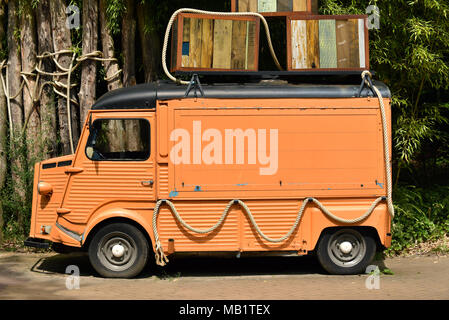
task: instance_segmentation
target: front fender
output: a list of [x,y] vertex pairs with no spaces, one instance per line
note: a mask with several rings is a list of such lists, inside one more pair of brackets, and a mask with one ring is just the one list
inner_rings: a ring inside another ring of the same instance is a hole
[[109,219],[119,218],[131,220],[141,226],[146,232],[150,238],[153,244],[154,242],[154,238],[151,221],[151,216],[150,221],[136,211],[120,208],[110,208],[103,211],[97,212],[89,221],[84,231],[82,241],[82,245],[84,245],[90,234],[95,227],[99,224]]

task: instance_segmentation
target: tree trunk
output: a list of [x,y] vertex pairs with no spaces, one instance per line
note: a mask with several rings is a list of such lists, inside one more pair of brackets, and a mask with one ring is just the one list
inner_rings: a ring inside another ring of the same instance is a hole
[[[39,140],[40,126],[40,120],[38,113],[35,109],[34,97],[35,93],[36,77],[26,75],[28,86],[24,85],[23,96],[24,119],[26,127],[26,140],[28,161],[33,162],[37,161],[40,154],[39,150],[41,145]],[[22,7],[21,20],[21,53],[22,71],[28,73],[33,73],[36,65],[36,51],[37,53],[35,18],[31,3],[31,2],[26,1]]]
[[[2,190],[5,183],[7,170],[6,142],[7,128],[7,105],[2,83],[0,83],[0,190]],[[4,27],[6,8],[5,0],[0,0],[0,51],[4,51],[3,45],[3,41],[5,37],[5,32]],[[3,242],[3,228],[4,224],[1,196],[0,197],[0,246]]]
[[[22,95],[19,91],[21,83],[21,64],[19,52],[20,46],[15,32],[20,29],[18,17],[18,1],[8,1],[8,22],[7,39],[9,56],[8,63],[8,72],[9,94],[11,96],[18,94],[15,98],[10,100],[11,113],[13,125],[12,126],[13,132],[9,134],[11,138],[9,152],[11,161],[12,181],[15,194],[18,198],[17,200],[23,204],[25,201],[25,185],[22,173],[25,167],[23,144],[23,140],[21,135],[21,131],[23,126]],[[23,226],[23,216],[18,209],[16,215],[19,226]]]
[[[8,117],[6,99],[3,88],[3,86],[0,82],[0,190],[2,189],[6,179],[7,163],[7,158],[6,153],[7,143],[6,139],[7,135],[7,121]],[[3,46],[3,42],[5,35],[5,31],[4,27],[6,8],[5,0],[0,0],[0,51],[4,50]],[[0,218],[0,235],[1,237],[2,224],[1,215]]]
[[[114,42],[111,34],[111,30],[109,29],[106,16],[107,0],[100,0],[100,7],[99,11],[102,46],[103,58],[110,59],[114,58]],[[119,68],[118,62],[114,61],[105,61],[103,64],[105,69],[106,77],[109,79],[108,84],[108,91],[123,87],[121,76],[118,74]]]
[[125,87],[131,86],[136,84],[135,69],[135,36],[136,28],[135,15],[134,0],[126,0],[126,10],[122,20],[122,47],[124,60],[123,71],[123,83]]
[[[82,127],[89,111],[95,101],[96,93],[96,75],[97,69],[95,60],[85,60],[82,64],[81,84],[79,93],[80,109],[80,127]],[[88,54],[97,50],[98,34],[98,0],[83,0],[83,13],[82,17],[83,23],[83,27],[82,54]]]
[[[50,0],[50,5],[52,32],[53,44],[55,52],[62,50],[67,50],[71,48],[72,44],[70,34],[70,29],[67,28],[66,23],[67,16],[65,12],[66,8],[64,0]],[[62,153],[66,155],[71,153],[69,132],[69,128],[67,112],[67,102],[65,98],[58,96],[58,109],[59,131],[62,148]],[[72,129],[74,149],[76,147],[79,136],[78,113],[76,107],[71,103]],[[70,54],[62,54],[57,57],[58,64],[67,69],[70,65],[72,58]],[[60,76],[57,80],[67,85],[68,76]],[[62,93],[66,94],[66,88],[58,88]],[[71,89],[71,98],[75,98],[74,90]]]
[[[9,9],[8,14],[8,26],[7,37],[9,57],[8,64],[9,69],[8,71],[9,93],[10,96],[16,95],[19,90],[21,82],[21,78],[20,74],[21,70],[21,64],[19,52],[20,45],[14,32],[19,29],[17,1],[9,1],[8,6]],[[23,122],[22,104],[23,102],[21,93],[15,98],[10,100],[10,104],[12,117],[14,138],[19,135],[22,128]]]
[[[136,85],[135,68],[135,35],[136,27],[134,1],[132,0],[126,0],[126,10],[122,22],[122,42],[124,62],[123,69],[123,83],[125,87]],[[129,151],[138,151],[141,145],[140,134],[140,129],[137,121],[129,121],[125,123],[126,135],[126,149]]]
[[[106,16],[107,0],[100,0],[100,6],[99,11],[103,58],[110,59],[114,58],[114,42],[111,34],[111,30],[109,29]],[[126,134],[123,121],[110,121],[108,129],[111,134],[108,138],[111,145],[111,150],[120,151],[125,150]],[[119,68],[117,61],[104,61],[103,65],[105,70],[106,77],[108,80],[108,91],[114,90],[123,87],[121,76],[118,72]]]
[[[56,122],[56,110],[53,91],[50,85],[44,85],[40,99],[41,132],[43,140],[43,153],[48,159],[57,155],[57,147],[56,143],[57,139]],[[48,18],[48,14],[50,11],[50,0],[40,0],[37,6],[37,17],[38,51],[40,56],[45,52],[52,52],[54,51],[51,32],[51,22]],[[54,71],[53,63],[47,58],[42,60],[41,69],[42,70],[50,73]],[[46,82],[52,81],[52,76],[41,75],[39,86],[41,86]]]
[[150,17],[154,9],[147,1],[143,3],[138,1],[137,8],[137,17],[142,51],[143,63],[145,75],[145,82],[151,82],[157,80],[157,74],[161,59],[159,37],[156,31],[153,21]]

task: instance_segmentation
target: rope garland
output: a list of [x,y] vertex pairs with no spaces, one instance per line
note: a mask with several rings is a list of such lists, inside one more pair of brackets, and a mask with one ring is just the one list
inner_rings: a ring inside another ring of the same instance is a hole
[[[39,62],[35,67],[32,72],[20,72],[22,80],[18,90],[14,95],[10,93],[8,77],[9,70],[6,59],[0,63],[0,75],[2,86],[7,102],[8,116],[11,140],[14,137],[11,107],[11,101],[18,97],[26,87],[33,103],[33,106],[25,116],[25,119],[21,134],[23,136],[32,114],[36,109],[41,98],[44,87],[48,85],[53,88],[54,93],[67,100],[67,112],[69,136],[71,152],[74,153],[71,112],[71,103],[79,108],[78,100],[70,98],[70,90],[79,84],[71,83],[71,77],[74,71],[85,61],[90,60],[104,62],[108,61],[113,62],[117,62],[117,58],[103,58],[103,53],[100,51],[95,51],[76,57],[76,52],[66,49],[51,53],[46,51],[35,57]],[[49,58],[55,65],[58,71],[52,72],[47,72],[42,70],[42,61]],[[72,55],[70,64],[68,68],[62,66],[56,59],[61,55],[66,55],[68,54]],[[36,84],[33,93],[27,77],[36,77]],[[110,76],[103,79],[109,82],[117,77],[122,71],[120,68],[117,72]],[[39,86],[41,76],[51,76],[54,80],[44,82]],[[67,82],[65,83],[59,81],[54,78],[67,76]],[[5,68],[5,76],[3,71]]]
[[175,206],[171,201],[165,199],[157,201],[153,213],[153,232],[155,239],[155,255],[156,265],[165,266],[169,261],[164,252],[159,237],[157,229],[157,217],[159,213],[161,205],[165,203],[171,208],[171,212],[175,215],[176,219],[187,229],[195,233],[204,234],[211,232],[219,228],[224,222],[231,208],[235,203],[242,207],[249,218],[257,233],[265,240],[272,243],[280,243],[291,237],[298,225],[302,217],[306,207],[309,202],[315,203],[322,211],[326,215],[332,219],[343,224],[354,224],[364,220],[370,216],[380,202],[384,200],[384,197],[379,197],[374,201],[366,212],[360,217],[353,219],[344,219],[334,215],[320,202],[314,198],[305,198],[297,215],[295,222],[287,233],[282,237],[275,239],[271,238],[264,234],[255,220],[248,206],[241,200],[236,199],[229,202],[225,208],[221,217],[215,225],[208,229],[196,229],[186,223],[179,214]]

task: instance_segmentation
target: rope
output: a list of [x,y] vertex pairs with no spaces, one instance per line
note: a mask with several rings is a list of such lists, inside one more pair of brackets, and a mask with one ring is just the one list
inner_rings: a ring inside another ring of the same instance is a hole
[[392,173],[390,161],[390,152],[388,132],[388,127],[387,123],[385,107],[382,95],[380,91],[372,82],[367,80],[367,76],[372,80],[372,74],[368,71],[362,72],[362,77],[365,81],[365,84],[374,90],[377,96],[379,102],[381,113],[383,131],[384,151],[384,157],[386,172],[387,203],[388,210],[392,219],[394,218],[394,208],[392,198]]
[[157,265],[165,266],[169,261],[164,252],[159,237],[157,229],[157,217],[159,213],[161,205],[165,203],[170,207],[177,220],[186,228],[194,233],[205,234],[213,231],[219,228],[225,220],[233,204],[239,204],[244,209],[256,231],[262,238],[271,243],[280,243],[291,237],[298,225],[302,217],[306,207],[309,202],[314,202],[327,216],[336,221],[345,224],[354,224],[362,221],[372,214],[377,205],[383,200],[383,197],[378,197],[372,204],[366,213],[355,219],[344,219],[336,216],[324,207],[317,199],[311,198],[305,198],[299,211],[298,212],[295,222],[287,233],[283,237],[275,239],[266,236],[262,231],[255,220],[248,206],[241,200],[233,200],[229,202],[225,208],[221,217],[215,225],[208,229],[198,229],[194,228],[185,222],[179,214],[175,206],[171,201],[165,199],[157,201],[153,213],[153,229],[156,245],[155,257]]
[[166,60],[169,37],[173,24],[176,18],[180,13],[185,12],[203,14],[211,14],[221,16],[255,16],[260,18],[265,28],[267,39],[269,46],[270,52],[277,67],[281,72],[283,69],[278,60],[273,47],[271,36],[268,24],[265,18],[261,14],[253,12],[216,12],[200,10],[196,9],[184,8],[178,10],[174,12],[169,21],[165,34],[162,53],[162,63],[163,69],[168,78],[173,81],[179,84],[187,85],[191,82],[181,80],[174,77],[169,71],[167,67]]
[[[70,90],[78,85],[76,84],[71,84],[71,78],[72,74],[84,61],[89,60],[104,62],[109,61],[119,61],[115,58],[102,58],[104,54],[100,51],[95,51],[76,57],[76,53],[72,50],[64,49],[53,53],[45,52],[35,57],[39,62],[32,72],[21,72],[22,81],[17,93],[10,95],[8,76],[8,65],[5,60],[0,63],[0,75],[3,91],[6,97],[10,132],[11,139],[13,139],[13,124],[11,108],[11,101],[18,97],[26,87],[34,105],[26,116],[21,135],[24,135],[30,118],[37,106],[42,95],[43,89],[46,85],[50,85],[55,93],[63,98],[67,100],[67,108],[68,128],[71,152],[74,153],[74,146],[72,129],[71,108],[71,104],[79,106],[77,100],[70,97]],[[43,59],[51,59],[59,71],[51,72],[46,72],[41,69]],[[56,80],[44,82],[39,88],[39,80],[42,75],[54,77],[58,77],[67,76],[67,83],[65,84]],[[68,68],[64,67],[57,61],[57,57],[63,54],[72,54],[71,62]],[[28,81],[27,77],[36,77],[36,85],[33,93],[31,87]],[[121,69],[109,77],[103,79],[108,82],[117,77],[122,71]],[[2,70],[6,69],[6,81]],[[66,89],[64,94],[59,88]]]

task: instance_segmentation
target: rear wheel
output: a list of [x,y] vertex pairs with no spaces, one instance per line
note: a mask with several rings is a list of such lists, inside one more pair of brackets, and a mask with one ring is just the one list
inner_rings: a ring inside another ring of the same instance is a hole
[[325,232],[319,241],[317,253],[318,259],[323,268],[331,274],[339,274],[344,275],[365,273],[366,268],[373,259],[376,251],[376,243],[371,233],[361,230],[347,228],[342,229],[332,229]]
[[96,271],[103,277],[116,278],[131,278],[137,275],[142,271],[146,264],[148,257],[149,248],[148,243],[143,233],[137,228],[129,224],[123,223],[113,223],[104,227],[97,232],[91,242],[88,250],[90,262]]

